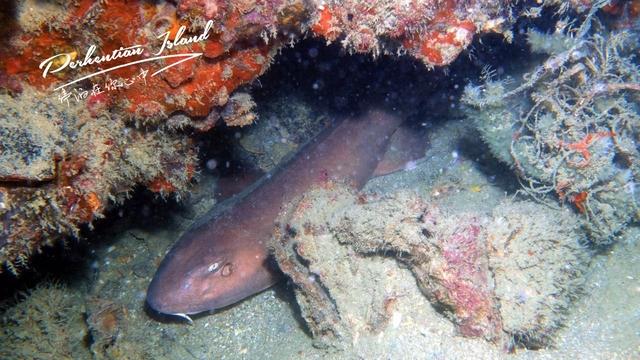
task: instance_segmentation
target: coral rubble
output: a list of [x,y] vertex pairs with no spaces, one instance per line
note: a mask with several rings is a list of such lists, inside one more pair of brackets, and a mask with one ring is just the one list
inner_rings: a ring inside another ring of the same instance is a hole
[[[393,301],[400,294],[392,292],[381,275],[371,270],[387,259],[394,259],[409,268],[423,294],[454,323],[462,336],[483,338],[508,349],[517,343],[533,346],[550,343],[549,335],[561,324],[563,310],[580,290],[582,275],[588,263],[588,251],[581,245],[583,236],[572,213],[567,211],[547,211],[539,204],[502,202],[490,216],[480,213],[447,213],[435,204],[427,204],[423,198],[413,193],[401,192],[380,197],[352,193],[335,184],[329,184],[306,194],[280,217],[281,237],[274,240],[274,253],[281,269],[296,284],[296,295],[304,317],[312,332],[322,344],[341,348],[358,338],[375,337],[378,332],[389,330],[393,315]],[[350,283],[348,273],[359,279]]]

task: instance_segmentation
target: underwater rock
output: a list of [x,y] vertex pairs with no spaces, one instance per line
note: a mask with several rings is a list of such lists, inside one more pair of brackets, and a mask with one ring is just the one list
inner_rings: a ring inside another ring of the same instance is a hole
[[304,101],[294,94],[281,95],[272,97],[268,103],[260,104],[258,113],[261,120],[242,130],[242,135],[238,141],[237,149],[243,160],[266,173],[273,170],[285,159],[290,157],[305,144],[315,137],[321,130],[327,126],[327,119],[322,116],[314,116],[314,113]]
[[610,244],[629,222],[640,220],[640,204],[634,189],[640,175],[640,152],[635,144],[640,135],[640,69],[631,50],[637,47],[632,34],[624,32],[607,35],[585,35],[581,38],[570,36],[561,30],[551,36],[529,31],[529,41],[533,52],[553,52],[543,63],[524,76],[521,82],[495,80],[491,74],[486,74],[487,81],[481,86],[468,85],[463,98],[468,116],[473,119],[483,139],[497,158],[513,167],[522,182],[524,191],[533,197],[557,207],[548,196],[555,196],[563,203],[568,202],[581,215],[595,245]]
[[455,324],[462,335],[472,337],[483,337],[490,341],[500,342],[500,318],[491,292],[493,285],[488,266],[486,246],[481,225],[476,217],[464,215],[459,217],[442,216],[439,210],[428,205],[417,195],[403,192],[372,201],[365,200],[335,212],[329,221],[332,232],[340,243],[349,244],[360,254],[375,254],[384,253],[397,254],[398,259],[404,262],[414,274],[421,290],[431,302],[448,309],[447,314]]
[[419,255],[429,257],[427,270],[418,281],[426,295],[432,302],[450,310],[446,312],[456,325],[461,335],[469,337],[482,337],[489,341],[499,344],[503,343],[501,317],[493,293],[495,286],[490,270],[484,232],[479,219],[471,214],[465,214],[450,217],[441,215],[437,208],[423,214],[424,226],[422,232],[427,235],[429,244],[428,251]]
[[540,204],[526,201],[504,201],[494,209],[490,222],[485,225],[489,264],[495,283],[494,296],[499,304],[503,330],[517,341],[532,347],[544,346],[552,343],[553,332],[562,325],[569,306],[581,293],[591,253],[586,247],[585,235],[576,216],[567,209],[559,210],[552,210]]
[[325,187],[317,188],[304,195],[296,205],[287,209],[280,219],[288,221],[282,224],[282,237],[276,239],[273,250],[279,266],[295,285],[295,294],[303,316],[317,342],[317,346],[338,349],[357,346],[361,351],[378,351],[397,342],[420,351],[421,343],[413,340],[421,337],[419,328],[410,321],[400,321],[407,316],[414,319],[424,319],[421,307],[427,307],[428,303],[415,286],[415,280],[407,270],[399,268],[393,257],[377,256],[366,256],[356,251],[350,246],[342,246],[330,230],[326,222],[334,210],[352,206],[358,199],[346,186],[329,183]]
[[[495,209],[493,216],[470,213],[448,213],[413,193],[405,191],[379,197],[369,194],[355,194],[336,184],[329,184],[304,195],[280,216],[281,235],[273,242],[273,252],[280,268],[294,282],[296,296],[304,318],[312,333],[322,345],[340,349],[368,337],[374,337],[389,330],[393,315],[385,306],[394,292],[410,285],[397,283],[388,284],[383,273],[401,264],[413,273],[413,279],[403,278],[412,284],[416,283],[427,300],[452,321],[462,336],[479,337],[509,350],[516,344],[534,347],[551,343],[549,336],[562,322],[563,312],[579,291],[583,273],[589,259],[587,250],[580,245],[581,234],[574,215],[567,211],[549,214],[542,205],[526,202],[516,203],[504,202]],[[374,327],[371,322],[371,314],[379,314]],[[388,259],[396,260],[395,266],[385,263]]]

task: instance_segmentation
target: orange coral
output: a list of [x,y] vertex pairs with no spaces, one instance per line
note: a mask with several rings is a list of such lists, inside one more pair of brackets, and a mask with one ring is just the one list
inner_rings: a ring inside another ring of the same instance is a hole
[[431,65],[441,66],[451,63],[459,54],[463,50],[470,44],[477,29],[473,22],[469,20],[461,20],[457,18],[453,10],[454,4],[449,0],[448,6],[438,12],[432,21],[433,29],[403,41],[403,46],[412,51],[419,58]]
[[[190,25],[179,19],[173,6],[154,6],[145,2],[114,0],[102,7],[99,2],[83,1],[76,5],[67,17],[69,29],[48,31],[19,35],[21,44],[27,44],[18,49],[10,47],[0,51],[0,72],[12,76],[19,76],[30,84],[43,89],[54,84],[59,85],[80,75],[68,68],[44,78],[39,67],[40,62],[49,57],[61,53],[82,52],[90,46],[85,37],[81,37],[73,29],[77,23],[82,23],[91,18],[92,28],[85,30],[100,40],[98,52],[108,54],[120,48],[139,44],[148,48],[147,52],[155,52],[161,45],[156,33],[160,31],[169,31],[168,40],[175,40],[181,25]],[[269,63],[270,52],[278,44],[258,45],[254,47],[232,51],[222,61],[210,62],[200,58],[184,62],[165,71],[159,76],[146,75],[143,80],[109,93],[108,104],[127,114],[135,114],[143,120],[160,118],[176,111],[183,111],[190,115],[201,116],[207,115],[213,106],[222,106],[226,102],[219,95],[221,90],[229,94],[239,86],[254,79],[264,72]],[[224,42],[220,33],[216,33],[214,28],[209,40],[171,49],[165,54],[202,53],[209,59],[217,58],[229,51],[238,39],[232,36]],[[90,78],[94,84],[102,84],[107,79],[134,79],[145,67],[154,70],[178,61],[174,59],[153,63],[124,67],[112,71],[104,76]],[[240,24],[240,13],[229,13],[218,26],[231,35]],[[108,67],[131,62],[126,57],[109,62]],[[234,76],[223,80],[226,65]],[[187,32],[182,37],[193,35]]]
[[336,26],[337,24],[331,8],[326,6],[320,11],[318,19],[311,27],[312,31],[317,35],[323,37],[329,41],[334,41],[340,34]]

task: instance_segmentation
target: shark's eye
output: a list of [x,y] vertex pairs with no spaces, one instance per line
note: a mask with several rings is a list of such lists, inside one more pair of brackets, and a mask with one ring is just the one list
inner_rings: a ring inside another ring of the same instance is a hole
[[230,276],[233,270],[233,264],[229,263],[226,263],[222,268],[221,275],[225,277]]
[[219,263],[217,262],[213,263],[207,268],[207,270],[210,273],[214,272],[219,269]]

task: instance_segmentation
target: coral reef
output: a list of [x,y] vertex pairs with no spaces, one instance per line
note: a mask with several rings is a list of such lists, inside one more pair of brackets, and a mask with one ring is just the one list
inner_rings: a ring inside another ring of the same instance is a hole
[[351,52],[369,53],[378,54],[388,52],[405,51],[424,62],[427,66],[438,66],[450,64],[471,42],[476,32],[501,32],[510,38],[509,27],[512,20],[509,14],[509,6],[500,2],[490,1],[415,1],[408,4],[392,0],[370,1],[348,0],[324,2],[311,29],[315,34],[320,35],[330,41],[339,41]]
[[636,45],[634,34],[626,32],[588,35],[584,25],[574,31],[561,28],[551,36],[529,31],[529,42],[534,52],[550,53],[544,63],[525,75],[522,82],[496,80],[489,75],[482,86],[467,86],[463,100],[468,106],[467,113],[475,122],[483,138],[497,158],[514,167],[529,195],[553,205],[547,195],[556,195],[560,202],[569,202],[582,216],[595,244],[609,244],[632,221],[640,219],[639,204],[634,187],[640,176],[640,153],[636,144],[640,133],[640,97],[640,69],[632,53]]
[[255,122],[254,102],[248,92],[236,90],[265,73],[279,47],[303,36],[307,30],[330,41],[340,40],[348,50],[373,54],[407,52],[429,66],[449,64],[470,44],[474,34],[495,31],[507,33],[513,20],[508,3],[481,1],[416,1],[405,7],[403,2],[386,0],[373,2],[351,1],[232,1],[228,2],[195,0],[147,2],[141,1],[91,1],[37,3],[30,0],[12,1],[11,11],[2,16],[9,34],[0,48],[0,87],[3,107],[0,128],[3,139],[0,163],[0,263],[16,274],[31,254],[69,234],[77,235],[79,227],[102,215],[107,208],[124,197],[137,183],[163,195],[183,192],[195,172],[195,150],[190,140],[194,133],[210,130],[222,119],[228,126],[244,126]]
[[[19,1],[16,19],[12,19],[12,32],[8,47],[1,51],[0,72],[8,77],[43,89],[75,78],[74,70],[84,74],[86,66],[106,62],[121,66],[138,53],[127,53],[128,46],[144,46],[144,56],[161,55],[200,54],[189,61],[160,59],[166,70],[157,75],[148,73],[149,66],[124,66],[99,77],[92,77],[89,89],[114,90],[102,96],[113,110],[132,117],[140,123],[160,123],[177,110],[199,118],[205,117],[215,108],[219,113],[237,88],[253,80],[266,70],[275,52],[284,41],[293,41],[308,29],[330,41],[340,40],[348,50],[375,54],[406,51],[430,66],[449,64],[469,45],[475,33],[506,32],[513,21],[508,3],[483,1],[415,1],[408,6],[398,1],[384,0],[373,2],[355,1],[269,1],[265,2],[243,1],[222,2],[210,1],[182,1],[151,4],[135,1],[115,1],[109,2],[85,0],[78,3],[50,3],[45,6],[32,6],[31,1]],[[61,91],[84,91],[64,87]],[[110,55],[94,56],[98,51]]]
[[[475,34],[498,32],[511,39],[510,28],[524,4],[516,6],[510,2],[434,0],[406,2],[395,0],[361,1],[214,1],[190,0],[149,2],[120,0],[35,3],[30,0],[12,2],[12,15],[2,15],[9,33],[0,49],[0,87],[7,102],[19,101],[27,108],[40,106],[23,99],[51,97],[43,101],[53,106],[46,116],[78,119],[45,125],[42,118],[27,119],[23,128],[15,130],[17,114],[4,116],[2,134],[11,132],[11,144],[3,145],[3,160],[0,166],[1,205],[0,260],[16,273],[15,263],[24,263],[30,254],[61,235],[76,233],[76,228],[101,215],[111,201],[141,182],[154,192],[179,193],[194,173],[193,149],[189,140],[194,133],[210,130],[221,120],[228,126],[244,126],[255,122],[254,102],[247,91],[237,91],[264,73],[283,44],[291,43],[309,33],[330,41],[338,41],[349,51],[376,55],[405,53],[423,61],[428,67],[449,65],[471,42]],[[137,153],[146,168],[132,175],[126,153]],[[71,150],[64,144],[76,134],[86,132],[86,143]],[[89,134],[91,128],[105,115],[117,124]],[[28,207],[41,209],[51,218],[43,223],[31,216]],[[145,152],[161,141],[165,150],[150,155]],[[129,140],[136,143],[136,149],[119,150]],[[126,136],[112,136],[122,129]],[[590,7],[582,1],[573,6]],[[82,191],[69,184],[81,184]]]
[[140,183],[161,194],[179,193],[185,190],[195,173],[195,150],[193,144],[170,132],[136,130],[126,125],[126,121],[115,115],[104,114],[93,118],[87,109],[80,106],[68,107],[26,87],[20,96],[0,95],[0,131],[3,135],[0,159],[0,220],[0,262],[15,274],[27,264],[29,255],[42,250],[44,246],[53,244],[63,235],[78,235],[80,226],[101,217],[110,204],[122,202],[135,184]]
[[[394,259],[408,267],[423,294],[453,322],[461,336],[479,337],[508,349],[518,344],[534,347],[550,343],[550,335],[560,324],[566,307],[579,292],[589,258],[587,249],[581,245],[583,234],[574,215],[568,211],[549,211],[541,205],[530,202],[502,202],[490,216],[480,213],[456,212],[450,213],[434,203],[430,204],[414,193],[404,191],[382,196],[352,193],[338,185],[330,183],[304,195],[297,203],[282,213],[280,220],[281,236],[275,239],[273,245],[275,257],[281,269],[296,284],[296,295],[304,317],[313,334],[322,344],[341,348],[358,338],[375,337],[377,333],[387,331],[393,316],[393,298],[401,295],[389,293],[385,278],[371,269],[385,259]],[[349,272],[358,280],[350,283]]]
[[[14,273],[27,264],[30,255],[68,235],[78,235],[78,229],[103,214],[108,207],[122,200],[136,183],[144,185],[154,193],[180,195],[196,173],[195,147],[187,130],[205,131],[213,127],[221,116],[230,125],[244,125],[253,121],[252,100],[245,94],[231,95],[235,89],[260,75],[268,66],[271,52],[277,45],[263,43],[245,44],[246,39],[260,38],[250,17],[241,15],[250,8],[227,9],[196,14],[192,10],[203,5],[198,2],[180,2],[177,6],[165,1],[154,4],[141,1],[109,1],[49,2],[45,4],[26,0],[14,2],[13,16],[5,16],[9,36],[0,51],[0,85],[3,89],[0,129],[3,138],[0,167],[0,272],[7,268]],[[147,58],[160,54],[175,56],[157,60],[155,65],[169,67],[156,77],[146,62],[135,66],[123,66],[137,48]],[[269,6],[269,21],[275,23],[281,16],[297,17],[294,6],[287,11]],[[93,72],[99,63],[104,68],[116,66],[113,70],[75,84],[65,85]],[[173,60],[184,52],[203,54],[190,61]],[[194,42],[196,33],[209,41]],[[216,21],[207,24],[207,14]]]

